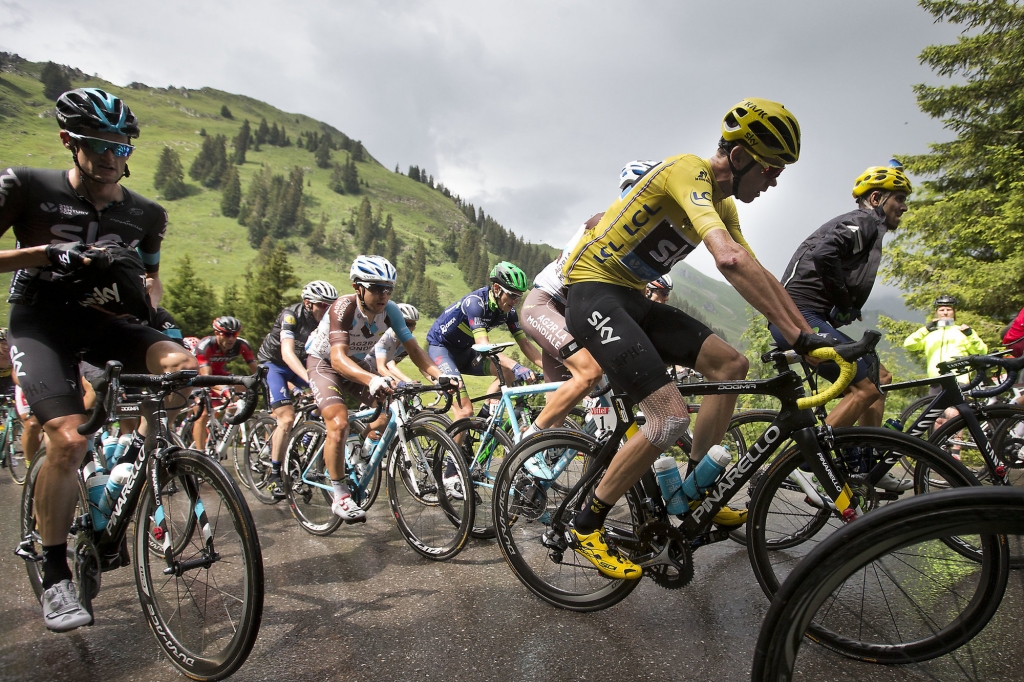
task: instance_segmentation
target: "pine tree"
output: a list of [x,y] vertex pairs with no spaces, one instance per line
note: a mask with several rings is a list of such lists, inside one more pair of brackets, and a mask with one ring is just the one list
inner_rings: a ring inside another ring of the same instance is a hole
[[328,185],[331,190],[339,194],[345,194],[344,179],[344,170],[342,166],[336,163],[334,163],[332,173]]
[[458,254],[458,236],[455,229],[451,228],[447,233],[442,243],[442,250],[450,259],[455,260]]
[[267,143],[270,133],[270,129],[264,116],[260,122],[255,134],[256,145],[258,146]]
[[233,119],[233,115],[227,105],[222,105],[220,112],[220,116],[226,119]]
[[221,186],[222,180],[226,178],[226,172],[229,165],[227,157],[227,140],[225,135],[216,135],[213,139],[211,147],[211,154],[206,171],[201,181],[204,186],[210,188],[217,188]]
[[331,156],[330,137],[325,135],[321,140],[321,141],[315,152],[315,159],[316,165],[320,168],[329,168],[331,165]]
[[154,188],[161,191],[166,185],[169,179],[175,176],[182,177],[182,169],[179,156],[172,148],[165,146],[158,161],[157,167],[155,173],[153,183]]
[[[240,317],[243,306],[243,302],[236,284],[237,283],[233,282],[225,286],[220,301],[218,315],[227,315]],[[246,321],[240,318],[244,326]]]
[[352,143],[353,147],[351,153],[353,163],[354,162],[363,162],[365,159],[364,149],[360,141],[355,141]]
[[346,163],[344,167],[342,176],[344,191],[349,194],[360,194],[360,183],[357,170],[354,162],[350,158]]
[[261,170],[253,175],[245,202],[240,209],[238,218],[239,222],[248,228],[249,243],[254,248],[259,248],[266,236],[268,231],[265,219],[269,208],[272,179],[269,167],[264,166]]
[[238,217],[239,213],[242,193],[239,176],[236,168],[233,164],[228,166],[224,178],[221,183],[223,190],[221,205],[221,211],[224,216],[233,218]]
[[216,315],[216,299],[212,287],[196,274],[189,256],[185,255],[180,262],[174,275],[165,287],[162,305],[171,313],[182,329],[184,336],[207,336],[210,324]]
[[323,213],[320,220],[307,239],[306,242],[313,253],[320,253],[326,250],[327,244],[327,233],[326,229],[328,224],[328,217],[326,213]]
[[164,185],[162,199],[172,201],[188,196],[188,188],[180,175],[169,177]]
[[359,207],[355,225],[355,230],[356,244],[361,254],[372,254],[374,245],[377,238],[377,232],[374,227],[371,204],[368,198],[364,198]]
[[417,307],[423,315],[434,317],[438,316],[444,309],[439,297],[439,290],[437,284],[431,278],[424,275],[420,287],[420,293]]
[[270,129],[267,138],[266,142],[273,146],[280,146],[281,142],[281,135],[280,130],[276,122],[275,122]]
[[245,272],[245,289],[246,295],[243,310],[246,317],[248,334],[252,338],[261,340],[269,331],[283,307],[293,297],[288,295],[288,291],[299,284],[289,261],[287,253],[283,244],[274,245],[268,237],[261,245],[259,252]]
[[233,159],[232,160],[234,164],[241,165],[245,163],[246,159],[246,153],[249,147],[250,137],[251,133],[248,119],[245,119],[232,143],[234,151]]
[[72,85],[64,69],[60,66],[52,62],[47,62],[44,66],[41,72],[40,79],[44,87],[44,96],[51,101],[55,101],[65,92],[72,89]]

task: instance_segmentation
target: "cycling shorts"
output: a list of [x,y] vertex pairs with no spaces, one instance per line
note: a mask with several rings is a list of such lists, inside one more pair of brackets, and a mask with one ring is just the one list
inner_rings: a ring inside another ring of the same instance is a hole
[[357,400],[362,404],[369,404],[371,400],[368,386],[351,380],[344,377],[334,369],[330,362],[309,354],[306,360],[310,388],[318,409],[322,412],[326,408],[338,404],[345,405],[344,397],[347,395]]
[[22,391],[20,386],[16,386],[15,395],[15,405],[18,416],[23,419],[28,418],[32,413],[23,391]]
[[[799,310],[813,331],[820,333],[826,333],[838,339],[842,342],[849,342],[853,339],[839,331],[829,323],[824,315],[815,311]],[[840,368],[834,361],[820,362],[815,368],[818,374],[833,383],[837,380],[840,374]],[[789,350],[793,347],[787,342],[782,334],[775,325],[769,324],[769,331],[781,350]],[[857,360],[857,371],[851,384],[855,384],[863,379],[867,378],[869,369],[867,362],[864,358]]]
[[665,366],[672,363],[693,369],[703,344],[713,333],[710,328],[674,307],[647,299],[641,291],[615,284],[588,281],[569,285],[566,312],[566,325],[569,331],[592,355],[604,371],[615,389],[624,392],[636,403],[671,381]]
[[542,353],[542,365],[545,382],[566,381],[572,376],[561,360],[559,353],[562,347],[574,339],[565,328],[565,305],[548,292],[535,287],[527,295],[519,312],[521,324],[527,336],[540,346]]
[[159,331],[124,318],[117,318],[93,309],[76,305],[40,305],[28,306],[15,304],[11,306],[9,341],[21,385],[32,411],[42,425],[54,418],[75,414],[85,414],[78,362],[83,359],[98,367],[113,359],[122,362],[125,373],[147,373],[146,356],[149,348],[156,343],[170,340]]
[[266,377],[271,403],[269,409],[273,410],[282,405],[290,405],[292,401],[292,393],[288,387],[289,383],[301,388],[305,388],[309,385],[290,368],[271,362],[267,362],[262,365],[269,369]]
[[490,360],[471,348],[459,349],[453,349],[443,346],[428,345],[428,354],[437,367],[441,370],[442,374],[461,377],[462,373],[476,376],[486,376],[491,374],[490,365]]

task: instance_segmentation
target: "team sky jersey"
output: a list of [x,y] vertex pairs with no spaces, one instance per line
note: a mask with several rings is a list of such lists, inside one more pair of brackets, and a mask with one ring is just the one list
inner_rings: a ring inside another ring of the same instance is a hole
[[376,358],[380,357],[384,359],[385,364],[392,361],[399,361],[403,359],[407,356],[407,352],[393,329],[389,329],[380,339],[374,347],[372,353],[366,357],[376,372]]
[[234,345],[226,352],[221,350],[215,336],[209,336],[202,339],[196,349],[195,354],[200,367],[210,367],[213,375],[224,376],[231,374],[227,371],[226,364],[234,358],[241,357],[247,363],[252,363],[255,358],[251,348],[247,341],[241,338],[236,338]]
[[428,345],[441,346],[453,349],[466,349],[474,344],[474,332],[478,330],[487,331],[502,324],[506,325],[515,340],[526,336],[520,326],[518,316],[514,307],[508,313],[504,313],[495,305],[490,305],[489,300],[491,287],[489,285],[472,292],[456,303],[448,307],[434,322],[427,334]]
[[[62,242],[92,242],[119,240],[137,249],[149,273],[158,271],[160,247],[167,225],[167,212],[159,205],[122,186],[123,198],[99,211],[88,201],[76,193],[69,181],[69,171],[19,167],[6,169],[0,176],[0,235],[13,225],[18,249]],[[38,299],[43,301],[50,272],[48,268],[26,268],[15,272],[11,282],[12,302],[29,303],[31,298],[19,296],[20,292],[35,290]],[[27,285],[35,280],[42,280],[38,289]]]
[[357,360],[363,360],[367,354],[371,353],[380,339],[389,328],[394,330],[398,340],[403,344],[413,338],[396,303],[389,301],[382,313],[369,318],[360,309],[355,293],[340,297],[331,305],[316,329],[309,337],[306,344],[306,353],[329,362],[331,345],[346,344],[348,348],[348,355]]
[[262,363],[271,362],[281,366],[285,366],[281,351],[281,345],[282,339],[292,339],[296,356],[303,365],[306,356],[305,347],[306,342],[311,333],[316,329],[319,323],[314,317],[311,311],[305,308],[304,303],[301,301],[283,309],[276,320],[274,325],[263,341],[257,355],[258,361]]
[[631,190],[610,206],[598,224],[586,233],[572,251],[563,269],[567,285],[585,281],[604,282],[642,290],[647,283],[669,272],[674,265],[688,255],[713,230],[726,229],[734,241],[754,255],[741,233],[735,203],[731,197],[724,197],[712,178],[710,162],[693,155],[681,155],[668,158],[655,166],[636,183]]

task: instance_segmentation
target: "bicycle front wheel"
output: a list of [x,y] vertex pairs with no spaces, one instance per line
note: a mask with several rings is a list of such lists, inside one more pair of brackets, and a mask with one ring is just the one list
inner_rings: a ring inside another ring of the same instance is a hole
[[[992,576],[1001,551],[995,539],[969,536],[941,539],[900,555],[898,564],[867,562],[836,596],[833,607],[818,614],[808,630],[817,642],[849,657],[885,663],[900,663],[938,656],[965,641],[987,623],[991,600],[1001,589]],[[766,470],[754,492],[748,522],[748,550],[757,581],[770,598],[778,592],[781,583],[807,554],[848,524],[837,513],[824,511],[820,502],[813,504],[795,477],[813,477],[799,469],[805,459],[795,446],[774,460]],[[937,488],[978,486],[977,481],[964,467],[924,441],[893,431],[870,428],[850,428],[833,430],[837,466],[844,472],[854,494],[853,507],[858,515],[870,520],[872,512],[897,500],[918,497]],[[855,447],[872,449],[875,458],[896,461],[885,484],[890,490],[868,486],[843,455]]]
[[[195,680],[220,680],[234,673],[245,661],[256,640],[262,616],[264,585],[262,556],[255,526],[240,489],[217,462],[195,450],[181,450],[167,454],[161,464],[161,480],[175,480],[186,489],[183,493],[161,498],[161,509],[155,508],[155,498],[148,483],[142,494],[135,520],[135,572],[138,595],[146,618],[160,646],[178,669]],[[181,543],[173,536],[175,525],[157,523],[156,518],[182,518],[189,513],[197,518],[189,537]],[[150,537],[162,537],[166,547],[180,546],[176,555],[156,557],[149,549]]]
[[331,510],[333,495],[330,479],[325,467],[322,453],[326,436],[326,428],[323,423],[310,421],[302,424],[293,429],[282,469],[282,477],[292,513],[302,528],[312,534],[320,536],[330,535],[342,525],[343,520]]
[[[552,429],[536,434],[522,441],[503,462],[496,478],[493,499],[493,514],[499,548],[514,574],[535,595],[557,607],[584,612],[607,608],[621,601],[639,584],[640,580],[618,580],[604,576],[590,562],[576,554],[552,528],[553,516],[575,484],[579,481],[598,448],[597,442],[585,434],[563,429]],[[605,527],[620,537],[635,537],[640,517],[639,502],[631,489],[625,496],[625,505],[619,499],[606,520]],[[530,462],[539,462],[538,457],[550,464],[554,478],[538,477]],[[579,497],[589,492],[585,490],[567,504],[562,524],[567,524],[581,504]]]
[[[972,488],[937,492],[894,504],[843,528],[818,547],[790,574],[765,617],[756,646],[751,682],[790,680],[797,665],[799,649],[809,623],[836,609],[844,612],[848,603],[845,593],[857,588],[865,565],[886,569],[871,576],[892,587],[890,593],[898,599],[901,595],[900,587],[890,582],[890,575],[905,575],[907,562],[929,554],[942,536],[993,533],[1024,533],[1024,493],[1018,488]],[[1009,668],[1011,675],[1020,674],[1012,658],[991,654],[1001,650],[1001,643],[991,641],[986,630],[986,643],[975,652],[968,647],[929,665],[908,669],[930,679],[995,679],[986,672],[991,668]],[[989,563],[984,581],[1005,587],[1009,572],[1004,551],[1002,561]],[[988,596],[993,612],[998,608],[1002,590],[994,588]],[[818,673],[800,670],[810,678]],[[957,580],[956,573],[950,572],[951,583]]]
[[[393,440],[387,462],[387,481],[389,501],[400,531],[412,548],[424,557],[434,560],[446,560],[458,554],[465,544],[473,527],[475,507],[473,495],[462,492],[471,489],[471,479],[468,465],[455,442],[440,426],[429,422],[418,422],[404,426],[405,444],[399,437]],[[450,466],[454,469],[454,484],[444,485],[445,469]]]
[[455,421],[446,431],[458,445],[470,469],[475,504],[478,510],[471,536],[480,539],[489,539],[495,536],[492,512],[493,506],[492,495],[497,472],[508,453],[512,450],[513,444],[511,439],[505,431],[494,426],[490,421],[477,417],[472,417]]
[[23,432],[23,423],[18,419],[12,419],[10,429],[6,435],[7,461],[10,474],[13,480],[19,485],[23,485],[28,471],[29,463],[26,459],[22,446],[21,440]]
[[277,427],[276,419],[268,415],[264,415],[252,422],[248,432],[244,452],[244,464],[242,468],[250,491],[257,500],[264,504],[272,505],[278,502],[268,488],[269,480],[272,473],[272,437]]

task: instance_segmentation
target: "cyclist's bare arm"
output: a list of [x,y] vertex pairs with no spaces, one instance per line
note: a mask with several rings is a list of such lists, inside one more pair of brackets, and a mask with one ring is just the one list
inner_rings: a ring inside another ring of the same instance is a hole
[[540,351],[525,334],[523,334],[515,339],[519,347],[527,358],[532,362],[539,367],[542,366],[543,362],[542,355]]
[[434,379],[438,378],[441,374],[440,370],[433,362],[429,356],[418,343],[414,337],[402,344],[412,361],[417,367],[422,372]]
[[[45,253],[45,245],[42,246],[0,251],[0,272],[12,272],[19,269],[34,267],[43,267],[51,264]],[[0,229],[0,234],[5,230]]]
[[779,280],[771,273],[765,269],[762,265],[767,281],[774,287],[780,302],[784,305],[790,316],[790,320],[804,332],[809,334],[813,331]]
[[749,252],[731,238],[726,229],[714,229],[702,239],[715,259],[716,265],[723,275],[749,304],[764,315],[772,323],[776,325],[791,344],[797,340],[801,331],[810,332],[809,327],[800,315],[800,325],[793,318],[793,313],[796,309],[788,295],[777,280],[754,259]]
[[[397,363],[393,360],[386,363],[384,370],[386,373],[401,381],[410,383],[414,381],[398,369]],[[380,368],[379,363],[377,368]]]
[[286,338],[282,333],[280,340],[281,356],[286,366],[302,379],[308,383],[308,376],[306,368],[296,355],[294,347],[295,339],[290,337]]

